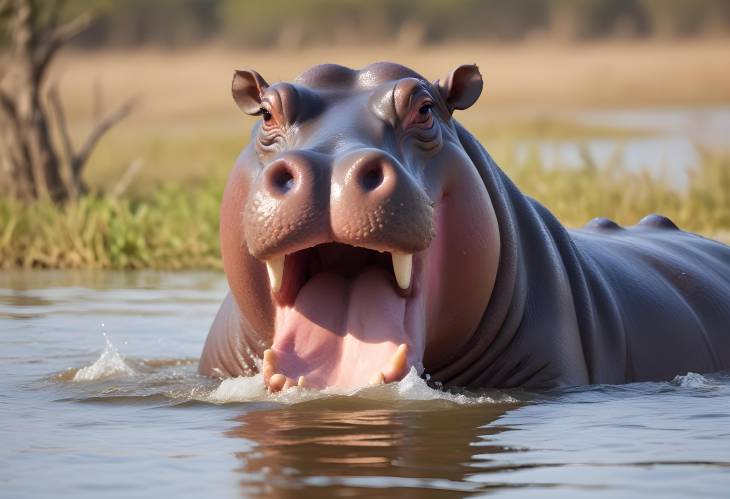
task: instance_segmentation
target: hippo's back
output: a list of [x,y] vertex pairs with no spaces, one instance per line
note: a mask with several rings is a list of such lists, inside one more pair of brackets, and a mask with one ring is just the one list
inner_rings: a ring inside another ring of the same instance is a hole
[[680,230],[664,216],[652,215],[633,227],[623,228],[606,219],[596,219],[583,228],[569,231],[577,251],[580,271],[572,274],[581,276],[584,285],[576,287],[585,291],[576,313],[586,315],[581,318],[581,334],[592,383],[670,379],[675,375],[690,372],[712,372],[730,368],[730,246]]

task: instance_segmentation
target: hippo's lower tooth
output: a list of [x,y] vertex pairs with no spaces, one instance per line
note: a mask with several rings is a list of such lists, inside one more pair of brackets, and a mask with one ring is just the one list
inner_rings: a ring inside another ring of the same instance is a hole
[[412,264],[413,258],[412,254],[405,254],[391,253],[395,277],[399,287],[404,290],[409,288],[411,283],[412,269]]
[[287,377],[282,374],[278,373],[277,374],[273,374],[269,380],[268,387],[268,391],[272,393],[278,392],[282,390],[287,381]]
[[266,349],[263,354],[262,369],[262,373],[266,382],[270,379],[273,374],[275,374],[276,364],[276,357],[274,353],[271,349]]
[[402,371],[405,369],[406,365],[408,350],[408,346],[404,343],[399,346],[391,360],[391,368],[392,372],[397,373]]
[[369,382],[369,385],[373,386],[378,385],[384,384],[385,382],[385,378],[382,372],[378,372],[377,374],[373,376]]
[[285,256],[276,256],[266,260],[267,269],[272,293],[278,292],[281,288],[283,278],[284,264]]

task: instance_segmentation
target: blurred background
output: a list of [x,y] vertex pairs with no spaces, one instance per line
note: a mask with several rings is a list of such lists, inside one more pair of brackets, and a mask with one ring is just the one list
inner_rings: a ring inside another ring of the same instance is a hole
[[[41,87],[58,89],[71,142],[78,145],[101,118],[129,99],[135,99],[131,113],[109,130],[94,149],[83,171],[85,194],[72,202],[19,201],[4,193],[0,205],[0,267],[218,267],[217,209],[227,173],[248,138],[253,119],[239,112],[230,96],[230,79],[235,68],[255,68],[270,82],[288,80],[314,64],[332,62],[356,68],[384,59],[408,65],[431,80],[443,77],[456,65],[477,62],[485,77],[485,91],[476,106],[456,115],[480,140],[524,192],[537,198],[569,226],[579,226],[596,216],[607,216],[631,225],[650,212],[663,212],[685,228],[728,241],[730,224],[730,0],[394,0],[235,1],[231,0],[68,0],[59,11],[59,24],[90,14],[90,22],[56,54]],[[19,91],[13,87],[14,0],[8,0],[0,20],[4,88],[10,93]],[[42,25],[53,17],[52,2],[36,2],[35,24]],[[57,144],[65,138],[53,128],[51,141]]]

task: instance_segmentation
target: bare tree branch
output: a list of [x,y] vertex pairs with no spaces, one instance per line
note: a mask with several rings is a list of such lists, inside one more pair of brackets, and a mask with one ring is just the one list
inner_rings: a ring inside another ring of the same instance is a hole
[[8,116],[8,117],[14,121],[18,120],[17,119],[17,111],[15,103],[13,99],[2,89],[0,89],[0,108],[2,108]]
[[6,116],[16,140],[19,144],[22,140],[22,133],[20,119],[15,101],[2,89],[0,89],[0,109]]
[[48,33],[55,29],[57,25],[58,26],[60,14],[66,4],[66,0],[49,0],[50,5],[48,9],[49,11],[48,18],[45,24],[44,28],[44,32]]
[[15,0],[15,13],[13,23],[14,25],[12,30],[13,36],[13,47],[17,55],[23,60],[27,58],[32,52],[33,27],[32,23],[33,17],[33,11],[31,3],[27,0]]
[[68,195],[71,199],[77,199],[80,192],[81,184],[80,179],[76,178],[73,169],[73,163],[75,159],[75,155],[71,138],[69,133],[65,116],[58,89],[57,81],[50,86],[48,93],[48,97],[50,105],[53,110],[53,115],[61,141],[64,157],[59,166],[63,172],[62,178]]
[[83,15],[63,25],[55,27],[44,40],[42,46],[38,47],[38,51],[34,58],[35,62],[34,72],[37,80],[40,81],[50,62],[58,50],[76,36],[87,28],[91,22],[91,16],[87,15]]
[[75,156],[72,166],[74,174],[78,176],[81,172],[91,153],[98,142],[108,130],[131,113],[137,103],[137,99],[130,99],[114,111],[108,115],[94,127],[84,143]]
[[59,94],[57,82],[54,82],[50,87],[48,95],[50,104],[52,108],[64,152],[65,161],[67,165],[72,165],[74,160],[75,155],[71,138],[68,129],[65,115]]
[[67,43],[76,36],[86,29],[87,29],[92,20],[92,16],[88,14],[83,14],[75,19],[59,26],[55,27],[51,35],[50,43],[58,45],[62,45]]
[[144,163],[139,157],[129,164],[123,175],[120,178],[109,194],[111,198],[118,199],[124,194],[143,167]]
[[11,14],[11,0],[0,0],[0,16],[7,15]]

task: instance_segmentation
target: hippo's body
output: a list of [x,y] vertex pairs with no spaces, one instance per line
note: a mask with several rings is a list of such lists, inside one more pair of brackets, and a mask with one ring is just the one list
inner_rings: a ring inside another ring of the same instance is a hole
[[446,385],[474,387],[543,387],[669,379],[676,374],[730,369],[730,247],[678,229],[666,218],[652,214],[633,227],[622,228],[607,219],[596,219],[580,230],[566,230],[542,205],[523,195],[495,164],[481,145],[450,116],[453,111],[471,106],[481,91],[481,77],[474,66],[460,66],[442,82],[432,84],[405,67],[383,62],[356,72],[339,66],[319,66],[302,75],[295,84],[269,85],[254,72],[237,72],[233,94],[242,110],[265,117],[230,177],[222,209],[221,233],[224,263],[232,291],[215,320],[201,359],[200,372],[218,376],[246,375],[262,368],[267,386],[274,391],[294,385],[350,387],[399,379],[413,366]]

